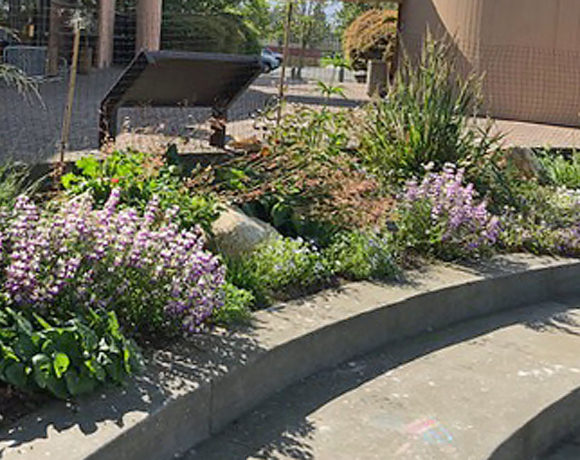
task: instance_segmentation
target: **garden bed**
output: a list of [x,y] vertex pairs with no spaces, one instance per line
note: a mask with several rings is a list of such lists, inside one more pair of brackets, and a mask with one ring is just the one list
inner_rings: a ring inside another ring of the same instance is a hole
[[183,341],[150,354],[145,373],[124,390],[111,390],[78,400],[75,404],[51,403],[32,416],[23,418],[9,430],[2,430],[4,458],[32,459],[40,451],[57,459],[64,451],[69,459],[142,458],[148,456],[171,458],[212,434],[218,432],[228,423],[273,393],[301,378],[384,344],[442,328],[467,319],[544,300],[553,300],[579,294],[580,261],[518,255],[498,258],[476,266],[433,265],[410,273],[405,283],[386,285],[365,282],[345,285],[339,290],[328,291],[255,314],[252,327],[232,331],[218,330]]
[[[331,110],[327,107],[288,106],[280,123],[269,113],[260,121],[265,135],[248,151],[208,167],[185,162],[173,144],[162,155],[132,150],[103,152],[102,158],[81,157],[70,172],[55,171],[48,195],[29,187],[28,170],[8,164],[0,172],[0,380],[32,396],[14,410],[34,406],[38,394],[66,401],[77,415],[62,411],[62,403],[51,402],[35,432],[11,426],[9,435],[41,447],[51,435],[50,423],[62,432],[60,450],[74,445],[79,459],[103,445],[99,459],[131,433],[126,449],[168,449],[201,439],[256,402],[296,378],[391,339],[403,337],[502,308],[539,300],[576,289],[580,248],[580,154],[573,152],[504,151],[489,127],[474,126],[471,116],[479,101],[476,76],[463,80],[457,76],[444,46],[428,42],[419,72],[408,63],[399,70],[386,98],[374,100],[361,110]],[[440,261],[471,264],[473,273],[452,268],[414,269]],[[536,259],[530,256],[492,258],[518,251],[572,259]],[[166,445],[153,445],[155,431],[171,429]],[[323,345],[317,353],[304,347],[320,339]],[[340,90],[321,84],[326,99]],[[285,309],[279,303],[302,295]],[[437,308],[423,308],[425,297]],[[125,385],[125,391],[101,391]]]

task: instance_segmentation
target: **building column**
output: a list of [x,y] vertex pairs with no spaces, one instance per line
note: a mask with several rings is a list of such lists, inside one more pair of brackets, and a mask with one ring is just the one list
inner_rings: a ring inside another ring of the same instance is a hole
[[155,51],[160,49],[161,35],[162,11],[162,0],[137,0],[137,22],[136,51],[137,53],[144,49]]
[[114,42],[115,7],[115,0],[99,0],[98,33],[97,56],[97,68],[106,68],[111,66],[113,60]]

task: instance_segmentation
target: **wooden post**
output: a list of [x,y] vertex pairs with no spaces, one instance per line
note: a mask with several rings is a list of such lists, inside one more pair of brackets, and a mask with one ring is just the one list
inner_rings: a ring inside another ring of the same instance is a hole
[[370,97],[374,97],[378,96],[381,97],[389,82],[388,73],[388,67],[387,63],[381,60],[369,60],[368,63],[367,86],[367,95]]
[[99,0],[99,7],[98,32],[97,57],[97,68],[106,68],[111,66],[113,60],[114,42],[115,5],[115,0]]
[[49,27],[48,48],[47,52],[48,62],[46,72],[48,76],[54,76],[58,75],[59,67],[59,52],[61,20],[61,13],[56,0],[51,0],[49,16]]
[[74,38],[72,64],[70,74],[68,90],[67,101],[63,118],[60,149],[60,156],[59,160],[61,171],[64,166],[64,157],[69,138],[75,89],[79,56],[80,40],[81,31],[80,26],[77,22],[74,26]]
[[160,49],[161,39],[162,9],[162,0],[137,0],[137,23],[136,46],[136,54],[143,50],[156,51]]

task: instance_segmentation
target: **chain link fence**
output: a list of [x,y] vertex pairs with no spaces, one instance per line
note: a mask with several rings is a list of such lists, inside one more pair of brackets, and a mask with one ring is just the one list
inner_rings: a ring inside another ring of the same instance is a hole
[[[58,158],[74,56],[75,29],[80,28],[77,74],[69,128],[65,148],[68,159],[99,149],[99,110],[102,100],[135,56],[140,46],[138,41],[159,40],[157,44],[161,50],[258,55],[263,63],[263,72],[239,96],[227,112],[227,139],[239,140],[259,135],[255,128],[255,120],[258,115],[272,106],[278,96],[280,81],[280,61],[284,48],[282,39],[258,40],[238,16],[224,13],[188,14],[163,9],[159,31],[145,19],[139,27],[139,3],[117,1],[114,11],[107,11],[105,2],[76,1],[72,0],[0,1],[0,55],[3,63],[18,67],[37,83],[38,97],[33,94],[22,95],[15,88],[0,82],[0,154],[3,159],[15,159],[33,163],[52,161]],[[119,111],[117,146],[151,150],[162,149],[171,143],[177,143],[181,152],[206,152],[212,150],[207,141],[211,134],[212,109],[198,106],[185,100],[174,107],[157,107],[145,100]],[[288,48],[288,67],[283,84],[287,101],[317,106],[324,105],[354,107],[367,100],[364,83],[357,83],[351,71],[323,65],[324,57],[340,54],[340,39],[329,35],[309,46],[291,42]],[[341,85],[343,93],[330,96],[322,90],[319,81],[330,87]],[[219,73],[191,76],[192,80],[201,78],[214,81],[219,86]],[[158,80],[155,84],[171,87],[172,81]]]

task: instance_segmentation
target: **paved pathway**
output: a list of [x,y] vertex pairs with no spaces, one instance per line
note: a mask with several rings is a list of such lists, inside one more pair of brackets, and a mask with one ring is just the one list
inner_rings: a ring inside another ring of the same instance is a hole
[[580,431],[575,436],[568,439],[560,444],[545,456],[544,460],[580,460]]
[[[467,323],[397,346],[389,346],[374,353],[311,377],[279,394],[187,455],[186,460],[282,459],[323,460],[392,459],[487,459],[507,438],[544,409],[580,386],[580,300],[568,304],[552,303],[535,306]],[[506,442],[501,452],[505,455],[514,445]],[[551,425],[548,419],[542,427],[549,432]],[[562,460],[569,457],[555,457],[549,460]]]
[[[57,78],[39,84],[42,104],[34,97],[25,99],[14,90],[0,85],[0,160],[12,158],[30,162],[38,162],[50,159],[57,150],[66,98],[66,78]],[[205,109],[179,108],[156,108],[144,107],[130,110],[121,109],[119,119],[124,121],[123,127],[139,134],[147,134],[151,142],[164,143],[186,136],[195,140],[203,137],[207,141],[209,127],[207,122],[210,112]],[[69,146],[71,151],[89,151],[98,148],[98,113],[100,101],[119,76],[122,69],[112,68],[105,70],[93,70],[90,74],[78,76],[73,113]],[[271,74],[260,76],[254,83],[235,103],[229,111],[231,124],[229,132],[240,137],[253,135],[251,116],[264,107],[269,99],[277,93],[278,71]],[[330,69],[309,69],[304,75],[311,80],[304,83],[290,82],[288,86],[293,101],[317,105],[323,102],[315,80],[319,78],[327,81],[333,77]],[[346,84],[351,104],[356,104],[356,98],[364,97],[364,85],[357,85],[348,80]],[[336,101],[343,105],[349,101]],[[196,144],[195,149],[203,148]]]
[[[33,162],[45,161],[53,157],[58,145],[66,94],[66,79],[62,78],[42,83],[40,87],[43,103],[33,100],[27,102],[13,90],[0,85],[0,160],[10,158]],[[122,145],[131,144],[139,148],[155,149],[168,143],[188,139],[188,151],[199,151],[207,148],[209,110],[176,108],[157,109],[145,108],[122,110],[120,118],[126,121],[125,126],[133,135],[123,139]],[[97,122],[99,103],[121,72],[119,67],[102,71],[95,70],[88,75],[82,75],[78,78],[69,145],[72,152],[96,150],[98,141]],[[546,146],[569,148],[580,147],[580,129],[511,121],[499,121],[496,128],[506,134],[506,144],[537,147]],[[264,107],[268,100],[276,94],[279,75],[278,71],[268,75],[262,75],[234,105],[230,111],[229,133],[236,137],[248,137],[255,133],[251,116]],[[337,81],[331,69],[309,68],[304,71],[305,83],[289,82],[288,91],[291,101],[314,105],[324,104],[316,81]],[[368,99],[365,93],[365,85],[355,84],[350,76],[343,84],[349,100],[334,99],[331,104],[355,106]]]

